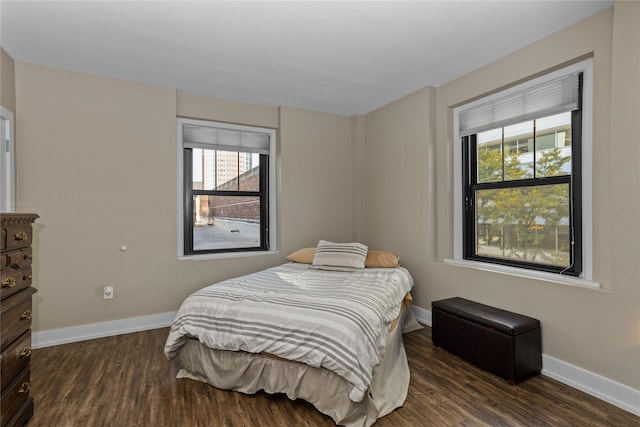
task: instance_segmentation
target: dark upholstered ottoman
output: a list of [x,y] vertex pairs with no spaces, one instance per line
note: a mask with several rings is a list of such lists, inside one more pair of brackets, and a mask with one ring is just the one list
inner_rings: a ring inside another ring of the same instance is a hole
[[507,379],[512,384],[532,375],[539,374],[542,368],[541,345],[541,330],[539,320],[526,316],[485,305],[457,297],[432,302],[432,339],[434,346],[443,348],[487,370]]

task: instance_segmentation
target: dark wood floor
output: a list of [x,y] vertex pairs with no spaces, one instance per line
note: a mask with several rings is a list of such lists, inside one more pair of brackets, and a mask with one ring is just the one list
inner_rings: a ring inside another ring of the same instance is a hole
[[[304,401],[291,401],[286,396],[261,393],[250,395],[220,390],[196,381],[175,379],[176,367],[162,354],[168,328],[34,350],[32,358],[32,394],[35,399],[35,414],[28,426],[112,426],[117,427],[140,426],[220,427],[289,426],[333,426],[334,422]],[[423,330],[405,334],[405,340],[412,376],[408,397],[404,406],[378,421],[375,426],[386,427],[409,426],[640,426],[640,418],[544,376],[533,377],[513,387],[504,380],[479,369],[431,344],[431,329],[426,326]]]

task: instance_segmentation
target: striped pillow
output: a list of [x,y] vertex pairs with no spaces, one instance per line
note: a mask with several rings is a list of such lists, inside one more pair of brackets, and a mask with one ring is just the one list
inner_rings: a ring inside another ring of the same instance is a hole
[[368,249],[366,245],[359,243],[336,243],[320,240],[317,246],[313,260],[312,265],[315,268],[327,270],[348,271],[352,271],[364,268]]

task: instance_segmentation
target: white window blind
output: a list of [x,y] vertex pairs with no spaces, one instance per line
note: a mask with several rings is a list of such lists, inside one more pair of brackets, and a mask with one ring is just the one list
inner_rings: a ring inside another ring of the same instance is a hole
[[459,136],[465,136],[500,127],[576,109],[579,107],[579,73],[575,72],[525,89],[517,89],[507,94],[503,93],[494,99],[470,104],[469,108],[461,107],[459,114]]
[[182,139],[184,148],[192,148],[213,149],[227,151],[235,151],[265,154],[270,154],[270,136],[268,133],[240,130],[220,128],[182,123]]

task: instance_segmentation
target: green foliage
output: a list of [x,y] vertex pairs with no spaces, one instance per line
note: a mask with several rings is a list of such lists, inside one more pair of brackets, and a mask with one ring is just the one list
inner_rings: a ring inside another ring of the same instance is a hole
[[[501,188],[478,191],[476,197],[478,252],[489,255],[534,262],[569,265],[567,224],[562,224],[562,218],[569,218],[569,184],[555,184],[508,188]],[[532,166],[521,164],[521,152],[512,152],[503,162],[502,153],[498,151],[479,150],[478,181],[482,183],[519,180],[533,178]],[[570,156],[563,156],[560,149],[546,150],[536,161],[536,177],[545,177],[563,175],[562,168],[570,160]]]

